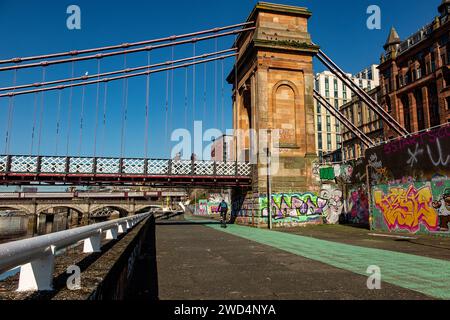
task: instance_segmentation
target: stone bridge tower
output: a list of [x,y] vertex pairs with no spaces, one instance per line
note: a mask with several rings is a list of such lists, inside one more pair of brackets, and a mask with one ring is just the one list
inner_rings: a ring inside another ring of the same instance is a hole
[[[250,15],[247,21],[254,21],[256,30],[243,34],[236,40],[239,53],[235,67],[227,79],[233,86],[233,126],[238,132],[236,152],[239,159],[254,162],[253,184],[251,190],[242,190],[234,192],[233,208],[234,214],[238,214],[237,223],[264,225],[267,220],[263,218],[259,199],[267,197],[266,157],[263,151],[267,145],[264,132],[272,130],[271,139],[279,141],[272,148],[276,165],[272,178],[272,193],[303,193],[308,192],[317,194],[319,186],[312,175],[313,163],[317,159],[314,135],[315,129],[313,94],[314,79],[312,61],[319,48],[312,44],[308,28],[308,20],[312,14],[305,8],[259,2]],[[243,138],[238,135],[249,129],[257,134]]]

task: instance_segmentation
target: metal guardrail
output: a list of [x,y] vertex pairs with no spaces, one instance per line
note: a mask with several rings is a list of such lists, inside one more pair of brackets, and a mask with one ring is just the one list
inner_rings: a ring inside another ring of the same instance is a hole
[[106,175],[174,176],[249,176],[251,173],[251,163],[239,162],[194,161],[186,160],[168,160],[146,159],[104,158],[74,157],[19,156],[14,155],[0,155],[0,173],[31,174],[50,174],[73,175],[79,174]]
[[18,291],[43,291],[52,290],[55,254],[59,250],[64,249],[83,241],[84,243],[83,252],[88,253],[101,252],[101,246],[102,234],[105,233],[105,239],[112,240],[117,238],[119,234],[125,233],[151,214],[145,213],[112,221],[101,223],[59,232],[37,237],[8,243],[0,245],[0,274],[4,273],[12,269],[20,266],[20,277]]

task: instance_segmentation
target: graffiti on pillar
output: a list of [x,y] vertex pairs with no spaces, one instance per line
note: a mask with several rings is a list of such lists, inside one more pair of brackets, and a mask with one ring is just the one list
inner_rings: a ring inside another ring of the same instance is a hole
[[349,212],[349,222],[355,224],[369,225],[369,200],[367,192],[365,187],[361,186],[355,190],[354,189],[349,192],[349,198],[348,202],[349,206],[348,208]]
[[[275,220],[281,220],[287,218],[298,218],[298,222],[306,222],[315,221],[321,218],[324,213],[327,206],[327,200],[320,197],[314,194],[310,193],[298,194],[300,193],[294,193],[292,194],[273,194],[271,200],[271,204],[272,214]],[[259,198],[259,209],[260,207],[262,217],[268,217],[268,204],[267,197],[263,196]]]
[[208,215],[208,201],[206,200],[200,200],[199,203],[197,214],[200,215],[204,216]]
[[323,217],[325,218],[326,223],[331,224],[338,224],[341,215],[343,210],[343,195],[342,191],[332,186],[328,187],[321,190],[319,198],[326,201],[326,205],[325,209],[323,213]]
[[432,232],[438,230],[439,219],[436,210],[432,207],[433,199],[432,188],[428,185],[416,188],[413,184],[408,186],[389,187],[388,190],[378,189],[374,190],[374,201],[376,209],[380,210],[383,216],[386,225],[389,231],[404,230],[414,233],[420,231],[421,227]]
[[438,215],[439,219],[439,227],[440,231],[445,232],[449,232],[450,216],[450,179],[446,178],[443,178],[433,181],[433,190],[434,200],[432,204]]

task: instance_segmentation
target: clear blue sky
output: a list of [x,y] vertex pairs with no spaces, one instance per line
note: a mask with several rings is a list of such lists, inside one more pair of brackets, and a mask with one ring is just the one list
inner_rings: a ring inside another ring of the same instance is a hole
[[[46,0],[34,1],[0,0],[0,36],[1,42],[0,59],[72,50],[137,41],[201,30],[245,21],[256,1],[242,0],[147,1],[139,0],[118,1],[94,0],[63,1]],[[346,71],[353,73],[372,63],[378,63],[382,48],[391,26],[395,26],[402,38],[412,34],[435,17],[440,0],[338,0],[278,0],[282,3],[308,7],[313,13],[310,23],[310,31],[314,40]],[[131,157],[144,157],[144,131],[145,77],[129,81],[129,110],[127,126],[125,155]],[[151,77],[150,157],[166,158],[170,152],[164,136],[165,124],[166,73]],[[98,149],[102,156],[120,156],[122,81],[109,86],[106,138],[103,142],[101,138],[102,125],[98,128],[99,144]],[[10,153],[29,154],[34,115],[34,96],[16,98]],[[208,128],[214,126],[214,87],[215,65],[207,65],[207,114],[203,113],[204,66],[197,67],[196,96],[196,120],[202,120],[206,115]],[[54,155],[56,151],[56,128],[58,93],[47,93],[44,98],[45,103],[41,145],[41,154]],[[96,86],[86,89],[82,155],[91,155],[93,151],[95,116]],[[184,127],[185,70],[174,72],[174,107],[170,128]],[[70,137],[70,154],[78,155],[81,102],[81,89],[75,89],[74,93]],[[59,154],[65,155],[69,94],[68,89],[62,93],[61,130],[59,138]],[[66,27],[66,8],[71,4],[80,5],[82,12],[82,30],[70,32]],[[371,31],[366,28],[367,7],[374,4],[380,6],[382,11],[382,30]],[[8,99],[2,98],[0,102],[0,153],[4,153],[7,122]],[[42,69],[36,69],[30,72],[18,71],[18,83],[41,81]],[[229,86],[224,86],[225,126],[231,128],[231,91]],[[66,65],[47,69],[47,80],[70,76],[70,67]],[[123,57],[102,61],[101,71],[113,70],[123,65]],[[96,62],[76,64],[76,76],[87,72],[94,74],[97,68]],[[188,127],[192,126],[192,70],[190,68],[188,90]],[[168,49],[154,52],[151,58],[153,63],[169,60],[172,52]],[[146,53],[128,57],[128,66],[138,66],[147,63]],[[221,64],[218,62],[218,97],[217,102],[220,128],[221,120]],[[176,59],[189,56],[194,48],[190,45],[175,50]],[[0,78],[0,86],[9,85],[13,82],[13,72],[5,72]],[[197,45],[197,53],[204,53],[214,49],[214,41]],[[230,48],[233,37],[218,41],[219,48]],[[225,62],[225,74],[231,69],[232,60]],[[317,73],[323,67],[317,63],[314,68]]]

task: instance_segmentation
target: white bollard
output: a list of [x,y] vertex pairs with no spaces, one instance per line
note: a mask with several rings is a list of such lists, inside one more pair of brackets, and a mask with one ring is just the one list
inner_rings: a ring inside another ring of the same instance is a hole
[[21,266],[20,273],[19,283],[18,287],[17,292],[38,291],[49,291],[53,290],[54,257],[55,248],[53,246],[48,248],[41,258],[39,258],[31,262]]
[[118,236],[118,226],[116,226],[106,231],[106,234],[105,239],[108,240],[116,240]]
[[101,252],[101,234],[102,234],[101,230],[94,235],[84,240],[84,248],[83,252],[86,253],[90,253]]

